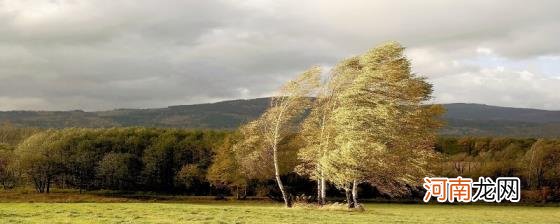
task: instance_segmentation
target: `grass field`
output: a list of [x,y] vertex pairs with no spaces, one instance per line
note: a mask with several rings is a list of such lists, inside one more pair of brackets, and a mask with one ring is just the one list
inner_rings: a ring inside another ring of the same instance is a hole
[[366,212],[334,211],[330,210],[306,208],[297,208],[287,209],[276,203],[258,202],[192,202],[190,203],[0,203],[0,223],[560,223],[560,207],[495,206],[473,205],[422,205],[400,204],[366,204]]

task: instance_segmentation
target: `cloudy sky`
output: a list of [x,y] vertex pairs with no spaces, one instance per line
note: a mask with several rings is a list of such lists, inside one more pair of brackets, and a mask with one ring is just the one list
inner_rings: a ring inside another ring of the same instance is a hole
[[331,66],[338,60],[361,53],[380,43],[391,40],[399,41],[407,47],[407,55],[412,59],[414,71],[427,77],[435,85],[434,102],[446,103],[455,102],[481,103],[495,105],[560,110],[560,1],[443,1],[328,1],[324,0],[264,1],[178,1],[52,0],[0,0],[0,110],[104,110],[116,108],[145,108],[268,96],[283,82],[295,76],[299,72],[314,65]]

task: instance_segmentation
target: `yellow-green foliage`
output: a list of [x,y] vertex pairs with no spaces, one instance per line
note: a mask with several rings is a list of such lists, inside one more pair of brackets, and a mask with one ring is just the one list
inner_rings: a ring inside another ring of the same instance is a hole
[[34,128],[19,128],[12,125],[8,123],[3,123],[5,124],[0,124],[0,147],[1,149],[2,145],[7,146],[15,146],[22,142],[23,141],[28,137],[40,131],[40,129]]
[[208,171],[207,178],[212,184],[219,185],[233,186],[238,187],[246,186],[249,178],[244,171],[240,165],[241,159],[238,158],[239,155],[236,153],[233,147],[237,142],[240,136],[236,133],[234,133],[228,136],[227,136],[222,145],[221,145],[215,150],[215,154],[213,158],[213,162]]
[[[294,125],[298,119],[309,106],[310,102],[310,97],[316,90],[319,84],[320,76],[321,72],[319,68],[315,67],[301,74],[297,78],[286,83],[272,99],[270,107],[257,119],[240,128],[243,138],[238,148],[251,148],[248,154],[251,157],[246,157],[250,163],[256,162],[259,163],[258,160],[272,162],[274,170],[274,175],[278,186],[282,194],[285,203],[287,207],[291,207],[291,202],[284,188],[282,181],[280,177],[281,173],[279,156],[280,152],[280,144],[294,131]],[[272,161],[260,158],[266,158],[267,154],[272,156]]]
[[340,187],[344,187],[352,181],[368,182],[377,186],[381,191],[391,191],[399,189],[398,185],[407,184],[414,184],[428,173],[427,164],[434,155],[432,146],[435,140],[436,129],[440,126],[436,118],[443,110],[438,106],[424,107],[425,101],[431,98],[432,86],[423,79],[411,72],[410,62],[404,55],[404,48],[397,43],[391,42],[375,48],[362,55],[342,62],[335,70],[337,74],[335,81],[343,80],[344,86],[335,96],[336,105],[331,113],[336,147],[320,159],[321,166],[326,172],[328,179]]

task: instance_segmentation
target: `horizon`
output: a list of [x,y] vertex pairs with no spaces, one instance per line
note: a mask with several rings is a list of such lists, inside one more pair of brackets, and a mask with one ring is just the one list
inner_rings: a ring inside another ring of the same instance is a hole
[[[7,112],[67,112],[78,111],[90,113],[103,112],[122,110],[142,110],[161,109],[165,109],[173,107],[190,106],[202,105],[209,104],[214,104],[228,102],[246,100],[268,99],[272,96],[266,96],[268,97],[246,98],[232,99],[215,101],[213,102],[207,102],[188,104],[183,104],[171,105],[160,107],[135,108],[116,108],[104,110],[89,110],[79,109],[57,110],[0,110],[0,113]],[[552,110],[535,108],[523,107],[502,106],[498,105],[493,105],[481,103],[456,102],[455,102],[449,103],[428,103],[431,104],[449,105],[458,104],[473,105],[493,107],[503,108],[518,109],[523,109],[545,111],[556,112],[560,112],[560,110]]]

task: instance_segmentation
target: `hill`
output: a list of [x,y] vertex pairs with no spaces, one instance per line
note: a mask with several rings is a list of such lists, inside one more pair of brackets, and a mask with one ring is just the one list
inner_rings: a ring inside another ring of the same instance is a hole
[[[166,108],[144,109],[120,109],[108,111],[91,112],[77,111],[12,111],[0,112],[0,123],[9,123],[16,126],[27,127],[53,128],[76,127],[113,127],[136,126],[185,128],[224,129],[233,129],[245,122],[251,120],[260,115],[269,104],[269,98],[256,98],[258,99],[223,101],[223,102],[189,105],[171,106]],[[503,107],[475,104],[455,103],[457,104],[443,104],[447,111],[443,118],[447,121],[447,126],[441,130],[441,134],[446,135],[502,136],[537,137],[549,137],[560,136],[560,111],[552,111],[533,109]]]
[[560,111],[554,111],[534,109],[491,106],[480,104],[474,104],[456,103],[454,104],[443,104],[447,112],[443,117],[447,122],[447,126],[441,130],[442,134],[451,135],[495,136],[539,137],[556,137],[560,136]]

